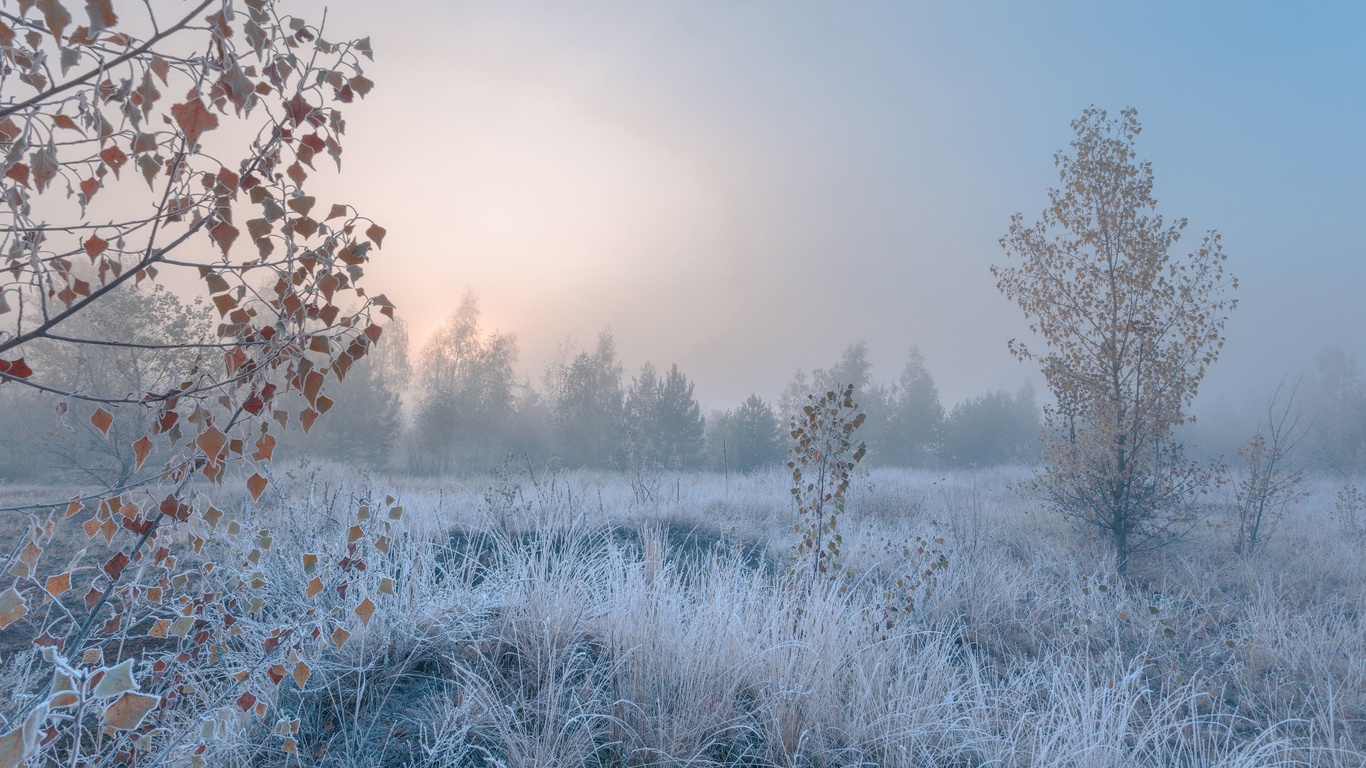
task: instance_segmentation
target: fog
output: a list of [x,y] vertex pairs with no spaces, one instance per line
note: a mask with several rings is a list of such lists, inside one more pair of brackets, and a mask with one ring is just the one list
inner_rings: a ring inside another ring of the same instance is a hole
[[913,344],[924,353],[947,403],[1033,375],[1006,353],[1005,340],[1026,332],[1021,315],[996,292],[987,266],[1004,258],[997,243],[1014,211],[1036,217],[1057,177],[1051,156],[1070,139],[1068,124],[1086,106],[1137,107],[1144,126],[1139,153],[1153,164],[1160,207],[1168,218],[1189,217],[1188,243],[1217,228],[1241,285],[1224,355],[1207,380],[1203,399],[1253,411],[1282,377],[1310,369],[1325,344],[1360,352],[1362,261],[1366,109],[1354,95],[1366,71],[1366,10],[1346,4],[1252,12],[1235,3],[1112,7],[1057,2],[1042,10],[1003,3],[916,7],[905,4],[626,4],[426,3],[409,0],[386,4],[387,14],[335,13],[342,30],[373,35],[375,95],[351,119],[344,182],[350,200],[389,226],[392,244],[372,272],[407,317],[418,345],[471,288],[480,294],[486,323],[518,338],[521,370],[534,379],[566,337],[588,346],[602,328],[613,330],[628,372],[646,361],[677,364],[693,378],[705,408],[728,408],[752,392],[775,397],[795,369],[827,365],[852,340],[867,340],[878,378],[893,379]]
[[891,3],[838,7],[815,3],[574,4],[393,2],[381,13],[369,8],[333,8],[328,37],[371,35],[377,58],[367,69],[376,91],[350,111],[341,175],[318,174],[318,194],[353,204],[390,232],[367,280],[398,304],[415,358],[469,290],[478,295],[481,328],[516,337],[515,378],[540,388],[559,351],[590,349],[609,330],[626,385],[645,362],[686,373],[704,414],[736,408],[753,392],[775,405],[795,372],[832,367],[851,343],[866,342],[871,383],[895,384],[913,346],[921,353],[944,406],[1032,382],[1041,402],[1049,398],[1036,367],[1015,361],[1005,343],[1028,333],[1022,314],[996,290],[989,266],[1006,260],[999,243],[1014,212],[1036,219],[1058,177],[1052,156],[1072,138],[1069,123],[1087,106],[1139,109],[1139,157],[1152,163],[1161,213],[1191,221],[1183,245],[1194,248],[1206,229],[1218,229],[1239,285],[1222,355],[1206,377],[1194,409],[1202,424],[1223,435],[1248,433],[1279,383],[1312,373],[1325,346],[1364,359],[1366,236],[1363,232],[1366,107],[1356,95],[1366,74],[1366,10],[1346,5],[1252,13],[1234,3],[1151,4],[1141,9],[1056,2],[1041,10],[1003,3],[938,7]]

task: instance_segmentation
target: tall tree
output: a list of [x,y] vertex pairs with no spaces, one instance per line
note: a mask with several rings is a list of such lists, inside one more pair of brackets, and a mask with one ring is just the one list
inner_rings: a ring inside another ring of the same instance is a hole
[[1100,528],[1112,541],[1120,574],[1126,574],[1132,553],[1160,542],[1189,510],[1188,503],[1206,487],[1207,471],[1186,459],[1172,429],[1183,421],[1207,368],[1220,354],[1227,314],[1237,303],[1226,294],[1237,282],[1226,274],[1219,234],[1209,231],[1198,248],[1183,256],[1173,253],[1187,224],[1183,218],[1169,225],[1156,210],[1150,163],[1135,161],[1134,142],[1141,129],[1135,109],[1125,109],[1115,118],[1092,106],[1073,122],[1071,150],[1055,154],[1062,187],[1049,190],[1050,205],[1033,226],[1016,213],[1000,246],[1019,266],[992,266],[999,290],[1020,307],[1046,348],[1041,353],[1020,340],[1011,340],[1008,347],[1020,360],[1038,361],[1057,403],[1045,410],[1046,439],[1040,487],[1060,511]]
[[625,443],[624,450],[630,463],[650,466],[663,464],[659,418],[661,382],[654,364],[647,361],[642,367],[638,375],[632,379],[630,387],[625,392],[623,411],[623,422]]
[[458,307],[425,343],[417,367],[414,467],[420,471],[443,473],[458,469],[478,469],[493,465],[504,451],[507,428],[513,412],[515,379],[513,369],[517,356],[516,340],[513,336],[496,332],[482,333],[478,297],[473,291],[467,291]]
[[945,413],[940,401],[937,386],[918,348],[912,347],[908,359],[896,384],[892,390],[888,407],[889,413],[880,444],[873,449],[875,455],[880,454],[884,462],[904,466],[930,466],[934,464],[938,452]]
[[603,331],[593,352],[580,351],[569,360],[553,363],[546,372],[545,381],[554,417],[555,453],[566,466],[607,468],[619,463],[623,438],[623,418],[624,396],[621,384],[622,367],[616,358],[615,343],[610,331]]
[[693,469],[698,467],[702,459],[702,454],[705,423],[700,406],[694,396],[694,384],[673,364],[660,383],[656,421],[661,455],[666,465],[676,469]]
[[670,469],[694,469],[701,463],[705,423],[698,403],[693,395],[694,386],[678,369],[676,363],[661,379],[652,363],[646,362],[626,393],[624,411],[626,444],[624,449],[630,461]]

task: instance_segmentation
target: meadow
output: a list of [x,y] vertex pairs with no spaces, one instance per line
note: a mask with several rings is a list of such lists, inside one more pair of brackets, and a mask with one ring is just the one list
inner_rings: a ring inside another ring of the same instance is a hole
[[[304,611],[304,577],[290,564],[342,530],[353,500],[385,492],[403,500],[403,530],[385,556],[371,559],[368,579],[393,579],[372,616],[348,643],[313,660],[307,685],[280,684],[269,705],[299,718],[297,754],[284,754],[263,724],[220,717],[216,765],[509,766],[1360,766],[1366,758],[1366,543],[1358,519],[1334,504],[1340,483],[1320,478],[1253,557],[1234,555],[1216,498],[1205,521],[1182,540],[1137,561],[1127,583],[1116,583],[1107,547],[1048,512],[1021,489],[1025,469],[946,473],[874,469],[857,475],[850,490],[841,569],[812,588],[791,573],[794,515],[788,475],[777,470],[745,476],[547,472],[512,466],[495,476],[442,482],[360,475],[334,466],[304,465],[290,468],[258,505],[243,496],[228,514],[274,532],[275,543],[263,565],[274,583],[267,611]],[[19,692],[35,685],[30,654],[5,653],[0,685]],[[229,658],[223,668],[253,662]]]

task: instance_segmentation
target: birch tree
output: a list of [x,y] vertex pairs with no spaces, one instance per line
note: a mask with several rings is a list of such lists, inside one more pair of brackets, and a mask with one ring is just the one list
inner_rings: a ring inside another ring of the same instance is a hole
[[1017,213],[1000,244],[1012,264],[991,267],[999,290],[1021,308],[1040,347],[1015,338],[1008,347],[1020,360],[1038,362],[1056,402],[1045,408],[1045,443],[1038,487],[1060,512],[1099,528],[1112,542],[1119,574],[1126,575],[1132,554],[1159,544],[1190,518],[1192,500],[1207,488],[1211,471],[1187,459],[1172,430],[1185,421],[1201,380],[1223,347],[1225,321],[1237,302],[1229,296],[1238,281],[1227,273],[1219,233],[1210,230],[1195,249],[1183,255],[1177,250],[1188,222],[1183,218],[1169,222],[1156,210],[1151,163],[1137,161],[1133,145],[1142,127],[1132,107],[1113,117],[1092,106],[1071,124],[1075,134],[1069,149],[1054,155],[1062,186],[1048,191],[1049,205],[1033,225]]

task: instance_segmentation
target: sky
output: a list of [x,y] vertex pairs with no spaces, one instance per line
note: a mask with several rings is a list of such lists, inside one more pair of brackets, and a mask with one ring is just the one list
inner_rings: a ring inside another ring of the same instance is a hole
[[1185,246],[1217,228],[1240,286],[1223,357],[1208,375],[1197,409],[1256,410],[1282,378],[1313,370],[1318,349],[1333,344],[1366,359],[1366,226],[1366,4],[1222,2],[1081,3],[1075,2],[467,2],[390,0],[333,6],[325,37],[371,35],[376,59],[366,70],[377,88],[350,110],[340,195],[390,231],[367,279],[396,302],[410,326],[415,352],[470,288],[480,296],[484,326],[517,336],[520,371],[533,381],[566,340],[583,349],[610,328],[629,377],[646,360],[687,373],[705,410],[735,407],[751,392],[774,399],[796,368],[828,367],[853,340],[867,341],[878,380],[894,381],[914,344],[923,353],[947,404],[1038,375],[1006,352],[1006,340],[1027,333],[1024,318],[996,290],[988,268],[1006,258],[998,243],[1016,211],[1035,221],[1058,177],[1052,156],[1072,138],[1069,123],[1091,104],[1114,112],[1133,105],[1143,125],[1137,154],[1152,163],[1160,212],[1190,219]]

